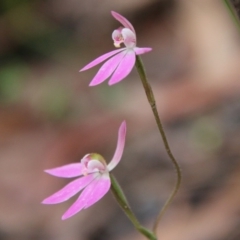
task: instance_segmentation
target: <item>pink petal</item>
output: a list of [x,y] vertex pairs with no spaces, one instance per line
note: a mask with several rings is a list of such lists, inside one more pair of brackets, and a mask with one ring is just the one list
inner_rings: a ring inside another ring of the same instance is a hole
[[108,173],[103,175],[102,175],[100,179],[98,181],[94,189],[90,195],[88,195],[87,201],[85,207],[84,207],[85,209],[91,206],[98,201],[109,191],[111,184],[110,178]]
[[[109,177],[107,178],[108,177],[103,178],[103,176],[100,177],[95,180],[85,188],[79,197],[73,205],[66,211],[62,217],[62,220],[64,220],[74,215],[83,209],[83,208],[88,207],[96,202],[102,198],[110,188],[110,181]],[[104,179],[104,183],[103,180]]]
[[136,54],[136,55],[140,55],[148,52],[152,50],[152,48],[141,48],[135,47],[134,50]]
[[83,209],[86,204],[86,203],[88,196],[89,195],[91,194],[97,183],[99,178],[97,179],[96,179],[88,185],[89,186],[85,188],[79,197],[67,211],[63,214],[62,219],[63,220],[64,220],[71,217]]
[[123,121],[119,128],[118,134],[118,138],[117,145],[114,155],[112,159],[108,165],[108,170],[110,171],[114,168],[115,168],[117,164],[118,164],[121,159],[123,152],[125,143],[126,131],[126,123],[127,122]]
[[79,71],[79,72],[87,70],[93,67],[102,62],[108,58],[109,58],[115,54],[123,50],[121,49],[117,49],[119,50],[115,50],[102,55],[91,62],[84,67],[80,70]]
[[116,70],[113,74],[108,84],[111,85],[118,83],[120,81],[126,77],[131,71],[135,63],[136,56],[134,51],[130,49],[129,51],[128,49],[126,54],[118,66]]
[[82,167],[81,163],[71,163],[73,164],[68,164],[63,166],[51,169],[45,170],[43,170],[51,175],[59,177],[68,178],[76,177],[82,175]]
[[118,13],[113,11],[111,11],[112,16],[118,21],[125,27],[130,29],[131,30],[135,33],[134,27],[132,25],[127,19]]
[[126,53],[127,52],[123,50],[125,49],[120,49],[123,51],[118,54],[114,56],[106,62],[103,65],[99,70],[93,79],[90,83],[89,86],[93,86],[97,85],[101,83],[105,80],[112,74],[119,64],[121,60],[122,60]]
[[49,197],[43,200],[42,203],[45,204],[54,204],[66,201],[69,199],[84,188],[85,187],[95,178],[96,178],[96,175],[92,174],[80,178],[73,181],[68,184],[63,188]]

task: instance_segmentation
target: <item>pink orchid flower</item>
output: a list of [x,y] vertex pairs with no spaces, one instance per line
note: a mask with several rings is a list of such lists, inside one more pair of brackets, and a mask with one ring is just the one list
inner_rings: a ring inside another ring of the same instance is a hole
[[101,83],[111,76],[110,80],[109,80],[108,84],[111,85],[115,84],[124,79],[131,71],[134,66],[136,58],[136,55],[144,54],[152,50],[151,48],[142,48],[136,47],[136,34],[134,29],[132,25],[126,18],[119,14],[113,11],[111,11],[112,16],[124,26],[113,31],[112,36],[114,43],[115,47],[120,47],[120,43],[124,43],[125,47],[120,49],[109,52],[99,57],[93,61],[80,70],[80,72],[87,70],[93,67],[109,58],[111,58],[104,63],[90,83],[89,87],[97,85]]
[[74,163],[51,169],[44,171],[54,176],[65,178],[79,177],[68,184],[63,188],[57,192],[42,201],[43,204],[55,204],[60,203],[66,201],[75,195],[82,190],[83,190],[78,198],[68,210],[63,214],[62,219],[63,220],[73,216],[80,211],[89,207],[98,201],[109,191],[111,184],[109,173],[111,171],[114,169],[121,159],[125,143],[126,129],[126,123],[127,122],[123,121],[119,129],[118,134],[118,140],[116,149],[113,157],[109,164],[107,165],[104,159],[101,155],[97,154],[88,154],[83,157],[79,163]]

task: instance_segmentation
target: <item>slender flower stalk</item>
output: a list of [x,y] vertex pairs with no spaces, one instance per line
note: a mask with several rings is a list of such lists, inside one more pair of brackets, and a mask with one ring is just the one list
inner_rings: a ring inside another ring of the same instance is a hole
[[154,224],[153,231],[157,236],[157,228],[160,221],[163,215],[173,200],[180,186],[181,182],[181,177],[182,179],[180,167],[178,163],[174,157],[172,153],[165,133],[159,116],[158,111],[156,107],[156,103],[154,95],[151,87],[147,79],[146,72],[145,72],[143,64],[140,57],[138,55],[136,58],[136,63],[135,65],[139,74],[141,80],[147,97],[152,110],[160,133],[163,140],[164,145],[168,155],[172,162],[176,170],[177,174],[177,181],[175,186],[171,194],[157,217],[157,218]]
[[157,240],[157,239],[153,232],[150,231],[141,225],[135,216],[131,209],[123,192],[120,186],[115,178],[112,174],[110,174],[111,182],[111,190],[117,201],[120,206],[137,230],[146,237],[150,240]]

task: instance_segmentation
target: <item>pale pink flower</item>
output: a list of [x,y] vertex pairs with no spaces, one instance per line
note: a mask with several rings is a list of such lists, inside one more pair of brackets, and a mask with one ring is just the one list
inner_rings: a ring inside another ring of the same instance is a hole
[[[90,86],[94,86],[99,84],[106,80],[106,79],[110,77],[108,84],[111,85],[115,84],[124,79],[131,71],[134,66],[136,58],[136,55],[144,54],[152,50],[151,48],[142,48],[136,47],[136,34],[134,29],[132,25],[126,18],[115,12],[111,11],[112,16],[124,26],[117,29],[112,32],[112,38],[114,42],[115,47],[120,47],[121,42],[126,46],[120,49],[109,52],[99,57],[90,63],[80,70],[80,72],[87,70],[106,60],[107,60],[102,66],[94,77],[90,83]],[[108,60],[106,59],[111,58]]]
[[89,207],[98,201],[109,191],[111,184],[109,172],[114,169],[121,159],[125,143],[126,129],[126,123],[127,122],[123,121],[119,129],[118,133],[118,137],[117,146],[113,157],[108,166],[105,161],[101,155],[93,153],[94,154],[88,154],[83,157],[79,163],[74,163],[51,169],[44,171],[54,176],[65,178],[79,177],[68,184],[63,188],[49,197],[42,201],[43,204],[55,204],[60,203],[66,201],[75,195],[82,190],[83,190],[78,198],[68,210],[63,214],[62,219],[63,220],[73,216],[78,212]]

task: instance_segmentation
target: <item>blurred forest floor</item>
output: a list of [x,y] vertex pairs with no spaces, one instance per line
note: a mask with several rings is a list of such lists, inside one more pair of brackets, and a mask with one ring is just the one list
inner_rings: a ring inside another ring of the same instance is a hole
[[39,203],[47,196],[64,186],[66,181],[46,175],[43,170],[79,160],[87,153],[96,152],[102,154],[109,162],[115,147],[118,127],[124,118],[127,122],[128,127],[126,148],[121,162],[114,172],[126,194],[134,211],[144,225],[151,227],[155,217],[169,195],[175,183],[175,172],[166,154],[145,95],[135,70],[123,81],[115,86],[110,87],[105,83],[92,89],[87,86],[98,68],[79,74],[79,69],[98,56],[114,49],[110,35],[119,24],[110,16],[110,10],[116,11],[127,17],[133,24],[137,33],[139,47],[153,47],[152,52],[142,56],[151,83],[156,97],[158,109],[173,151],[181,166],[183,175],[183,184],[174,202],[166,213],[159,227],[159,239],[170,240],[240,240],[240,234],[240,84],[240,54],[239,33],[223,3],[215,0],[147,1],[143,0],[123,1],[87,1],[25,0],[20,2],[12,0],[2,0],[0,4],[0,167],[0,240],[30,239],[59,240],[139,240],[144,238],[135,231],[126,217],[121,211],[110,193],[94,206],[65,221],[61,221],[61,216],[73,201],[51,206],[44,206]]

